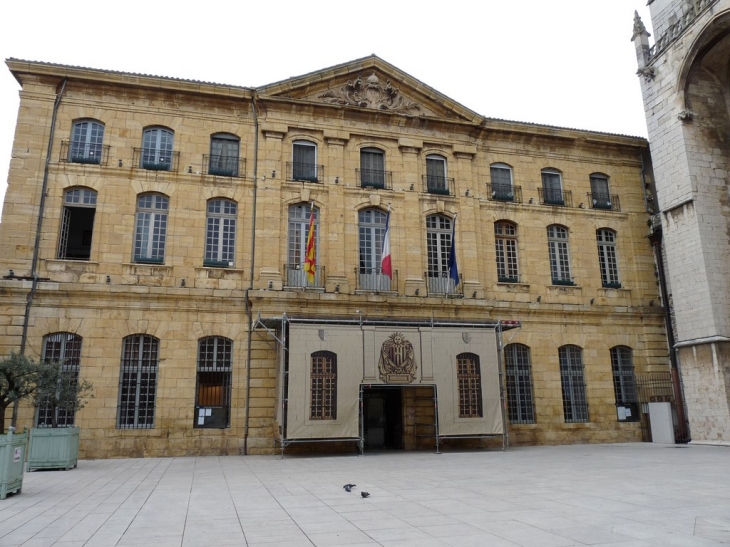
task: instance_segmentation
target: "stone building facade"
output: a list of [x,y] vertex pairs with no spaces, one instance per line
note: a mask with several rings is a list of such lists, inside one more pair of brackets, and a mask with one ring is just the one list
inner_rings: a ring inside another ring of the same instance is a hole
[[692,441],[730,443],[730,279],[727,274],[730,257],[730,217],[728,190],[730,123],[730,103],[727,96],[730,52],[730,2],[726,0],[654,0],[649,2],[656,43],[650,47],[649,35],[640,19],[636,16],[633,39],[635,43],[658,195],[656,227],[663,236],[668,274],[667,280],[676,323],[675,348],[682,376]]
[[[642,161],[646,139],[484,118],[377,57],[371,56],[255,89],[10,59],[6,64],[21,85],[21,100],[0,231],[0,353],[22,350],[38,358],[62,358],[95,385],[95,397],[71,421],[82,427],[82,457],[269,453],[284,441],[354,439],[367,447],[432,448],[437,428],[453,432],[448,442],[486,443],[505,432],[512,445],[642,440],[637,377],[668,372],[667,344],[648,232]],[[33,408],[23,408],[18,425],[31,425],[45,418]],[[383,269],[383,241],[389,240],[392,274]]]

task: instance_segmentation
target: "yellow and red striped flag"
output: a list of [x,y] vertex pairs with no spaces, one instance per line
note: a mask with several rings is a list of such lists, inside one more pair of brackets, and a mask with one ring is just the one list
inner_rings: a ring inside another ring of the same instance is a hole
[[304,268],[307,275],[307,279],[310,284],[315,283],[316,261],[315,238],[314,219],[315,213],[314,204],[313,202],[310,208],[310,216],[306,247],[306,254]]

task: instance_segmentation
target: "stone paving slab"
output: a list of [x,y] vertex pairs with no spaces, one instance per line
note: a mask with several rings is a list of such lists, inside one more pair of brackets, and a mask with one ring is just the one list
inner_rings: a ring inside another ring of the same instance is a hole
[[[506,452],[489,450],[437,454],[422,452],[387,452],[357,456],[238,456],[185,458],[82,460],[76,470],[26,472],[22,493],[0,501],[0,547],[113,547],[117,546],[192,547],[239,545],[256,547],[341,546],[428,547],[558,547],[593,545],[601,547],[704,547],[730,545],[730,447],[684,445],[624,444],[510,448]],[[349,494],[341,487],[346,483],[357,484]]]

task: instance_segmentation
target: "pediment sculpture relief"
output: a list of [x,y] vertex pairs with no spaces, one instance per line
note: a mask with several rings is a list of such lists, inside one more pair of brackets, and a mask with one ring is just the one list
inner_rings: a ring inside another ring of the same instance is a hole
[[348,80],[342,88],[329,90],[317,96],[325,102],[345,106],[355,106],[380,110],[384,110],[413,115],[421,111],[421,106],[403,97],[398,88],[392,86],[391,81],[387,80],[385,85],[381,85],[380,80],[373,72],[364,82],[360,75],[354,80]]

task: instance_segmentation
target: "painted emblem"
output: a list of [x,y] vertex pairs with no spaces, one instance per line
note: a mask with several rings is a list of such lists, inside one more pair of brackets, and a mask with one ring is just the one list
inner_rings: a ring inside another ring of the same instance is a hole
[[415,378],[415,374],[417,367],[413,346],[410,341],[406,340],[404,334],[395,332],[382,345],[380,353],[379,367],[380,379],[386,383],[411,383]]

